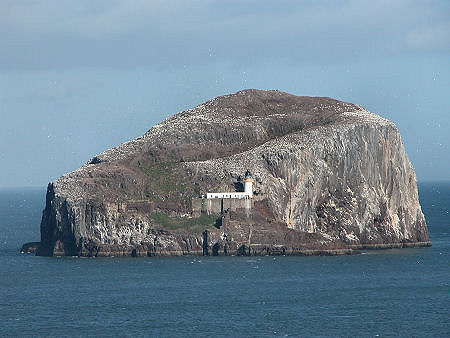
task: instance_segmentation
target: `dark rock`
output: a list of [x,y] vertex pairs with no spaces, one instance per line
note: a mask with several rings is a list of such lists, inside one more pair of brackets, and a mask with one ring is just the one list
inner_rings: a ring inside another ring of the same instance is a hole
[[30,242],[23,244],[20,251],[22,253],[26,253],[28,254],[32,253],[36,253],[40,245],[40,242]]

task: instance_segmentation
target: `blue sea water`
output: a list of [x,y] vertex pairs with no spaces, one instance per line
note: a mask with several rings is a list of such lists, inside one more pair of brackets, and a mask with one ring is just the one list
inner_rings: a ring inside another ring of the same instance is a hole
[[360,255],[329,257],[223,257],[125,258],[53,258],[22,254],[18,252],[22,242],[39,240],[39,224],[45,196],[45,189],[24,189],[0,190],[0,336],[264,336],[407,336],[450,337],[450,187],[450,183],[424,183],[419,185],[420,200],[428,224],[433,247],[427,248],[368,251]]

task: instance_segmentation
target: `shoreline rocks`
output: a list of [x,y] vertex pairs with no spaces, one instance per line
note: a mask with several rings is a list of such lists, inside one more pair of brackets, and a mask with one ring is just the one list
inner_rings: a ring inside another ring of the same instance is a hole
[[24,253],[28,254],[33,253],[35,254],[38,250],[40,245],[40,242],[28,242],[23,244],[20,250],[20,253]]

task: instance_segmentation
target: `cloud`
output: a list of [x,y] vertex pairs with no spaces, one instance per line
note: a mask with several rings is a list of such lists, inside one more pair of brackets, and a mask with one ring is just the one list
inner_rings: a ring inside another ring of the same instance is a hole
[[421,50],[427,49],[444,50],[450,50],[450,22],[439,22],[424,28],[420,30],[415,30],[408,34],[407,39],[408,44],[413,48]]
[[246,64],[277,58],[282,62],[339,62],[361,58],[407,52],[442,50],[449,51],[450,9],[439,2],[406,0],[394,1],[291,1],[162,1],[126,0],[76,1],[38,0],[34,1],[0,1],[0,11],[2,15],[0,22],[0,47],[4,52],[0,54],[0,68],[6,69],[10,68],[101,67],[125,67],[148,66],[165,67],[222,62]]

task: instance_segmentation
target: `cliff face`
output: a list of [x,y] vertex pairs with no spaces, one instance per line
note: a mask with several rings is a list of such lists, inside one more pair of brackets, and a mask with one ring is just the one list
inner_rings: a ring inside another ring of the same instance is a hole
[[[393,123],[367,111],[359,106],[326,98],[299,97],[277,91],[246,90],[235,94],[217,98],[171,117],[152,128],[141,137],[99,154],[78,170],[65,175],[49,185],[41,226],[41,243],[38,251],[39,255],[169,255],[192,254],[290,254],[345,253],[360,247],[399,247],[411,245],[429,245],[428,233],[418,199],[415,173],[404,150],[398,130]],[[196,213],[194,201],[207,192],[235,191],[242,188],[242,175],[249,169],[255,179],[254,194],[250,207],[209,215]]]

